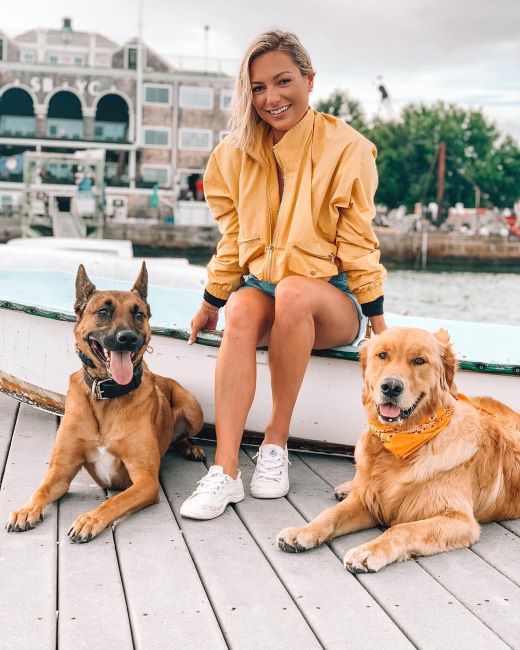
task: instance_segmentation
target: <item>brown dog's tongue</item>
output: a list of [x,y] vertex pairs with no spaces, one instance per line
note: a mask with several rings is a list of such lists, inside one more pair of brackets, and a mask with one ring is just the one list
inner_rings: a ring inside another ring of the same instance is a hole
[[390,404],[381,404],[379,407],[379,413],[385,417],[393,418],[397,417],[400,413],[400,408],[394,405]]
[[111,351],[110,354],[109,371],[112,378],[115,381],[119,384],[124,385],[128,384],[132,380],[133,374],[133,366],[131,358],[131,352],[127,351]]

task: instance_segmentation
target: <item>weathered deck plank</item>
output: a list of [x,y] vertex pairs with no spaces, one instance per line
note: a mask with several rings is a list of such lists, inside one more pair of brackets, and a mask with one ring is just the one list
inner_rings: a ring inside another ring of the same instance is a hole
[[[276,546],[276,534],[291,521],[302,526],[305,522],[286,499],[265,500],[252,498],[248,489],[255,465],[246,453],[241,452],[240,465],[247,498],[236,506],[238,514],[315,632],[322,645],[327,649],[348,647],[354,649],[365,650],[380,648],[382,639],[393,649],[413,647],[387,615],[352,575],[345,571],[337,558],[326,545],[312,553],[298,555],[283,553]],[[208,449],[208,455],[212,457],[212,450]]]
[[[49,507],[42,522],[35,529],[22,533],[7,533],[0,528],[0,647],[7,650],[12,648],[54,650],[56,646],[57,570],[57,509],[55,504]],[[46,470],[56,430],[56,418],[22,404],[19,411],[0,491],[0,521],[3,527],[10,511],[23,505],[40,482]]]
[[60,500],[58,513],[59,546],[58,563],[59,614],[58,623],[58,648],[84,648],[101,647],[131,650],[133,646],[132,637],[121,577],[111,528],[106,529],[91,544],[71,544],[66,534],[76,517],[95,508],[105,497],[105,492],[97,486],[86,471],[81,471],[71,485],[70,491]]
[[161,502],[118,522],[115,528],[115,537],[121,573],[125,587],[135,646],[138,649],[170,650],[174,648],[197,648],[202,638],[207,647],[217,649],[226,647],[223,636],[181,532],[166,498],[161,489]]
[[19,408],[19,404],[12,399],[0,393],[0,484],[4,471],[8,453],[11,442],[17,415]]
[[[474,614],[415,561],[389,565],[381,573],[357,575],[361,583],[381,605],[397,625],[416,646],[430,649],[451,647],[496,648],[507,646]],[[311,477],[308,473],[298,472],[298,468],[304,465],[296,455],[290,455],[293,463],[290,499],[306,518],[311,518],[333,503],[327,496],[327,491],[338,481],[338,462],[333,462],[329,474],[326,459],[319,460],[320,477]],[[335,539],[330,546],[342,558],[348,549],[370,540],[381,533],[379,529],[372,529]],[[326,479],[328,486],[321,488],[315,483]],[[307,465],[313,466],[315,456],[307,458]]]
[[481,534],[480,539],[472,548],[474,552],[520,587],[520,538],[514,533],[502,526],[496,523],[488,523],[481,526]]
[[[228,644],[232,647],[243,649],[267,646],[271,648],[319,648],[320,644],[313,632],[232,507],[228,507],[224,515],[210,521],[199,521],[182,519],[182,530]],[[206,473],[204,465],[188,462],[173,454],[168,454],[163,462],[162,478],[164,489],[178,519],[180,505],[192,492],[198,480]]]

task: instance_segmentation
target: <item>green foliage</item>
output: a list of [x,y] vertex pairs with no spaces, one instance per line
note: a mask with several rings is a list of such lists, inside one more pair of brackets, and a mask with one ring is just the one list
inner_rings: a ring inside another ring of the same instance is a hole
[[439,143],[444,142],[446,146],[446,167],[444,199],[451,205],[460,202],[467,206],[474,206],[476,189],[480,188],[482,206],[511,206],[520,194],[520,151],[511,138],[506,138],[501,142],[499,133],[494,124],[488,122],[481,112],[439,103],[433,106],[409,105],[403,110],[401,120],[394,123],[376,121],[366,134],[378,147],[378,165],[381,182],[375,199],[391,208],[403,203],[411,209],[415,202],[427,203],[436,199],[437,187],[437,168],[436,164]]
[[479,110],[469,110],[440,102],[432,106],[412,104],[405,107],[398,122],[377,120],[369,128],[360,104],[346,93],[336,89],[329,98],[318,103],[316,109],[342,118],[374,142],[378,150],[379,186],[375,200],[392,208],[404,204],[411,210],[416,202],[427,203],[436,199],[437,189],[437,166],[438,146],[443,141],[446,146],[446,167],[444,200],[451,205],[460,202],[469,207],[475,206],[476,187],[480,188],[480,206],[510,207],[520,196],[520,148],[510,137],[503,138],[493,123],[489,122]]
[[355,129],[361,132],[366,132],[368,128],[363,110],[359,101],[351,98],[347,92],[339,90],[334,90],[328,98],[324,100],[320,100],[316,105],[315,109],[321,112],[330,114],[343,120]]

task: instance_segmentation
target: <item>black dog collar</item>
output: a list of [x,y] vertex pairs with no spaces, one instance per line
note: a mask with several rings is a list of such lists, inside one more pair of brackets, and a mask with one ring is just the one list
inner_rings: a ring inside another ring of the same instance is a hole
[[91,390],[92,395],[96,398],[102,400],[123,396],[138,388],[141,383],[142,375],[142,361],[134,369],[132,380],[128,384],[124,385],[119,384],[110,378],[104,379],[92,378],[84,368],[84,377],[85,381]]

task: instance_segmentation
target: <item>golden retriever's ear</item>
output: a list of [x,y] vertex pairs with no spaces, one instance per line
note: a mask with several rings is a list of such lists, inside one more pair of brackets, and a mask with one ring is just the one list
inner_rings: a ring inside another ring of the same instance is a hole
[[450,336],[447,330],[443,329],[439,329],[434,335],[441,344],[442,348],[441,354],[443,367],[442,388],[448,390],[452,395],[456,397],[458,393],[457,389],[454,383],[454,379],[457,368],[457,359],[450,340]]
[[363,380],[362,401],[363,404],[366,404],[370,394],[370,390],[366,373],[367,368],[368,352],[371,345],[371,341],[366,341],[362,346],[359,353],[359,359],[362,376]]

